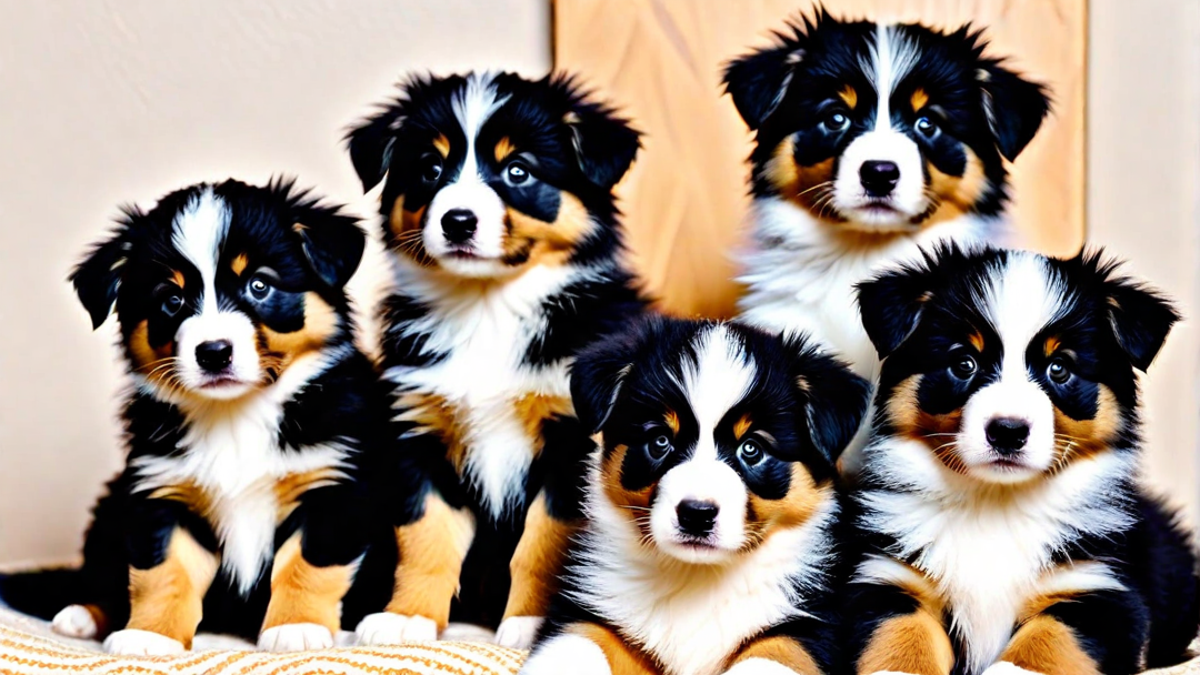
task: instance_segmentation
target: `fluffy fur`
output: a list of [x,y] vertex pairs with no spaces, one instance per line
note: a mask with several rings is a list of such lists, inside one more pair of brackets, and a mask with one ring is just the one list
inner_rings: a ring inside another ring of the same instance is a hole
[[[71,574],[68,590],[38,601],[29,594],[4,593],[16,607],[54,619],[56,629],[76,637],[105,637],[108,651],[127,654],[161,653],[186,649],[197,629],[256,637],[266,648],[291,649],[330,645],[340,625],[341,607],[367,545],[367,497],[362,467],[380,440],[387,413],[370,361],[353,346],[349,303],[342,289],[362,255],[365,237],[352,218],[282,181],[259,187],[232,181],[194,186],[166,195],[149,212],[129,207],[113,236],[96,247],[70,278],[97,328],[115,306],[123,352],[134,384],[122,414],[129,445],[127,465],[98,504],[84,543],[83,569]],[[42,583],[36,575],[6,579],[8,591]],[[346,614],[352,625],[361,614],[350,596]]]
[[818,354],[800,338],[782,338],[732,324],[655,319],[584,353],[575,364],[571,386],[579,417],[596,432],[601,446],[593,456],[587,490],[588,526],[571,551],[563,588],[523,674],[536,675],[565,672],[700,675],[734,672],[829,672],[836,667],[834,592],[842,577],[833,542],[839,509],[833,486],[834,461],[857,427],[867,403],[868,384],[829,357]]
[[349,152],[366,190],[383,181],[381,209],[385,242],[391,248],[396,291],[383,302],[382,367],[394,391],[395,433],[402,446],[388,472],[395,489],[380,507],[396,528],[399,555],[394,594],[386,612],[368,617],[358,629],[360,641],[376,644],[431,637],[451,618],[498,628],[498,641],[511,646],[528,645],[545,611],[566,540],[579,516],[588,431],[573,417],[566,369],[579,349],[640,313],[645,304],[618,260],[620,237],[612,188],[630,166],[638,147],[638,134],[604,107],[586,99],[566,78],[553,77],[533,82],[510,73],[474,73],[463,76],[415,78],[402,85],[399,97],[349,133]]
[[[876,376],[878,363],[853,301],[853,285],[894,262],[918,258],[921,247],[951,240],[962,244],[999,240],[1007,194],[1005,160],[1014,160],[1035,134],[1049,106],[1043,87],[1022,79],[983,53],[988,43],[968,26],[947,34],[915,24],[893,25],[835,19],[822,9],[778,35],[776,44],[729,63],[724,84],[743,118],[756,135],[751,161],[751,245],[742,253],[744,296],[739,303],[742,319],[768,329],[802,331],[836,350],[865,378]],[[842,459],[849,474],[856,471],[857,448],[853,446]]]
[[1140,446],[1136,371],[1149,367],[1177,316],[1157,292],[1116,274],[1116,265],[1094,253],[1063,261],[1029,253],[986,250],[970,253],[944,246],[918,263],[861,284],[859,297],[866,329],[884,360],[876,402],[876,436],[867,447],[856,519],[865,550],[849,592],[847,614],[857,620],[850,640],[859,672],[965,673],[1018,668],[1041,673],[1130,673],[1179,661],[1200,624],[1195,558],[1190,541],[1171,512],[1139,489],[1135,479]]

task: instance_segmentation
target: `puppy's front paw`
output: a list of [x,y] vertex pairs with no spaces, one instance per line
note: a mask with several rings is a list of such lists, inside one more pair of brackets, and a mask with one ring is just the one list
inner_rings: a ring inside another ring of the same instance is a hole
[[592,641],[580,636],[566,634],[553,637],[535,650],[526,661],[518,675],[561,675],[566,672],[575,675],[612,675],[612,670],[601,648]]
[[93,639],[97,637],[99,628],[91,612],[85,607],[81,605],[69,605],[57,613],[52,620],[52,627],[55,632],[68,637],[87,639]]
[[504,620],[498,628],[495,637],[496,644],[513,649],[527,650],[531,648],[545,617],[535,616],[515,616]]
[[437,622],[422,616],[405,616],[388,612],[382,612],[365,616],[356,628],[357,643],[363,645],[388,645],[408,642],[437,640]]
[[334,644],[334,635],[324,626],[312,623],[281,624],[261,632],[258,641],[258,648],[263,651],[280,652],[288,652],[331,648]]
[[1041,675],[1040,673],[1022,668],[1010,662],[1001,661],[994,664],[983,671],[983,675]]
[[103,643],[104,650],[110,654],[128,656],[153,656],[176,655],[187,651],[182,643],[170,637],[149,631],[134,629],[126,629],[112,633]]
[[725,672],[724,675],[797,675],[796,671],[777,662],[761,658],[750,658],[736,664]]

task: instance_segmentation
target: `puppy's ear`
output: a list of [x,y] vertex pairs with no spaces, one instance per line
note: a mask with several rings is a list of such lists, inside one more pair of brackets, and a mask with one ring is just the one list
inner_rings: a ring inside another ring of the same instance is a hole
[[[70,274],[69,278],[81,303],[90,315],[94,330],[99,328],[107,319],[116,300],[124,269],[132,244],[131,228],[128,219],[120,225],[111,238],[96,245],[87,256]],[[129,220],[140,214],[132,207],[126,210]]]
[[1084,265],[1095,268],[1102,276],[1109,320],[1118,346],[1128,357],[1134,367],[1145,372],[1156,357],[1172,327],[1180,317],[1168,300],[1155,290],[1126,277],[1110,277],[1118,266],[1118,262],[1102,260],[1102,253],[1090,254],[1084,259]]
[[613,411],[622,385],[632,366],[632,360],[636,347],[629,339],[609,338],[595,344],[577,357],[570,369],[570,388],[576,415],[582,425],[592,433],[599,432]]
[[757,130],[782,101],[796,68],[801,64],[804,56],[804,48],[794,40],[780,36],[784,43],[778,46],[753,52],[728,63],[723,74],[723,83],[740,115],[751,130]]
[[399,103],[395,103],[350,129],[344,139],[355,170],[363,186],[363,191],[368,192],[384,178],[391,161],[392,152],[396,139],[396,132],[403,119],[403,114]]
[[292,227],[301,240],[302,249],[311,268],[325,284],[332,288],[339,289],[345,286],[359,266],[365,247],[365,234],[350,217],[333,214],[316,214],[307,218],[302,217]]
[[976,71],[984,113],[999,150],[1006,159],[1013,161],[1033,138],[1050,109],[1050,101],[1047,90],[1044,86],[1024,79],[1015,73],[1002,67],[996,62],[989,61],[983,63]]
[[913,268],[902,268],[888,271],[870,280],[857,284],[857,300],[864,329],[881,359],[887,357],[901,345],[916,328],[927,297],[928,274],[925,270]]
[[547,78],[548,86],[558,91],[567,101],[567,110],[563,118],[580,169],[590,182],[609,191],[628,171],[640,148],[640,133],[632,128],[626,120],[618,116],[608,107],[587,100],[586,95],[571,77],[562,75],[552,75]]
[[800,400],[805,401],[805,421],[814,447],[833,465],[857,432],[867,408],[872,386],[864,379],[853,373],[844,363],[833,357],[820,352],[804,338],[792,336],[785,339],[785,350],[795,355],[791,373]]

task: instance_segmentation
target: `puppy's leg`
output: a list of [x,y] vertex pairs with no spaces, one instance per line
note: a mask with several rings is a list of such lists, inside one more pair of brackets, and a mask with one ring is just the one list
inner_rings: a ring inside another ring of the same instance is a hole
[[560,675],[567,672],[576,675],[658,675],[659,671],[644,654],[629,645],[611,629],[592,623],[575,623],[564,627],[561,633],[553,636],[537,646],[521,670],[519,675]]
[[164,533],[155,531],[136,533],[131,544],[131,565],[129,574],[130,616],[125,629],[114,632],[104,642],[105,649],[113,654],[136,655],[177,653],[189,649],[202,615],[203,598],[217,571],[218,560],[214,552],[199,544],[188,530],[173,524]]
[[886,584],[854,583],[847,590],[850,600],[846,614],[854,623],[854,638],[851,643],[852,655],[856,674],[866,675],[883,671],[905,673],[913,675],[950,675],[955,659],[952,643],[941,618],[941,609],[931,597],[919,589],[908,589]]
[[360,644],[380,645],[416,640],[433,640],[447,626],[451,602],[458,589],[462,565],[474,536],[475,528],[474,518],[468,510],[452,508],[432,489],[425,497],[423,513],[416,520],[396,528],[396,539],[399,552],[393,595],[384,612],[367,615],[355,630]]
[[786,636],[769,636],[750,641],[732,660],[731,666],[724,675],[822,675],[823,671],[813,657],[799,640]]
[[527,513],[524,530],[510,563],[512,581],[503,620],[496,634],[496,642],[501,645],[518,649],[528,649],[536,636],[557,585],[557,579],[570,537],[577,530],[577,523],[560,520],[548,511],[546,496],[543,492],[535,500]]
[[1124,591],[1101,591],[1078,596],[1062,598],[1023,621],[998,662],[985,671],[988,675],[1020,675],[1023,671],[1048,675],[1122,675],[1141,672],[1145,641],[1148,635],[1148,610],[1135,594]]

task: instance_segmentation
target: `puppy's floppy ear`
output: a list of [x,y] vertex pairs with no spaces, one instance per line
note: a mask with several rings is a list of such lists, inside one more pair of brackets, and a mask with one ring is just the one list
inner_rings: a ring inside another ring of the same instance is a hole
[[1045,86],[1024,79],[993,61],[986,61],[976,70],[976,77],[981,89],[981,97],[984,113],[999,150],[1006,159],[1013,161],[1033,138],[1050,109],[1050,100]]
[[403,113],[399,103],[394,103],[372,117],[351,128],[344,139],[353,165],[366,193],[383,180],[391,161],[392,152],[396,139],[396,130],[403,118]]
[[886,357],[898,348],[916,328],[927,297],[929,275],[926,270],[915,268],[901,268],[888,271],[870,280],[857,284],[857,298],[863,327],[881,359]]
[[571,77],[562,75],[552,75],[547,80],[550,87],[558,89],[568,100],[568,109],[563,118],[563,122],[567,128],[579,167],[590,182],[609,191],[628,171],[640,148],[640,133],[631,127],[628,121],[616,115],[613,110],[603,105],[589,101]]
[[352,218],[340,215],[320,214],[319,216],[298,220],[292,227],[300,238],[303,252],[312,270],[331,288],[341,288],[350,280],[360,263],[365,247],[365,235]]
[[611,414],[625,378],[632,367],[632,359],[636,347],[631,339],[609,338],[595,343],[579,355],[571,366],[570,388],[576,415],[582,425],[592,433],[599,432]]
[[125,208],[126,217],[111,238],[94,246],[88,255],[70,274],[69,278],[81,303],[90,315],[94,330],[99,328],[107,319],[116,300],[124,269],[132,244],[131,221],[141,215],[134,207]]
[[1081,255],[1082,264],[1095,270],[1101,275],[1109,320],[1118,346],[1129,358],[1134,367],[1145,372],[1156,357],[1172,327],[1181,318],[1167,299],[1154,289],[1129,278],[1111,276],[1120,265],[1118,261],[1104,261],[1102,252]]
[[812,443],[821,454],[833,465],[857,432],[867,408],[872,386],[864,379],[853,373],[844,363],[829,355],[820,352],[802,336],[784,337],[786,353],[795,354],[791,374],[798,391],[798,398],[806,402],[805,410],[806,422]]
[[778,46],[753,52],[728,63],[723,74],[723,83],[740,115],[751,130],[757,130],[782,101],[795,70],[803,60],[804,52],[802,46],[793,39],[778,36],[785,42]]

